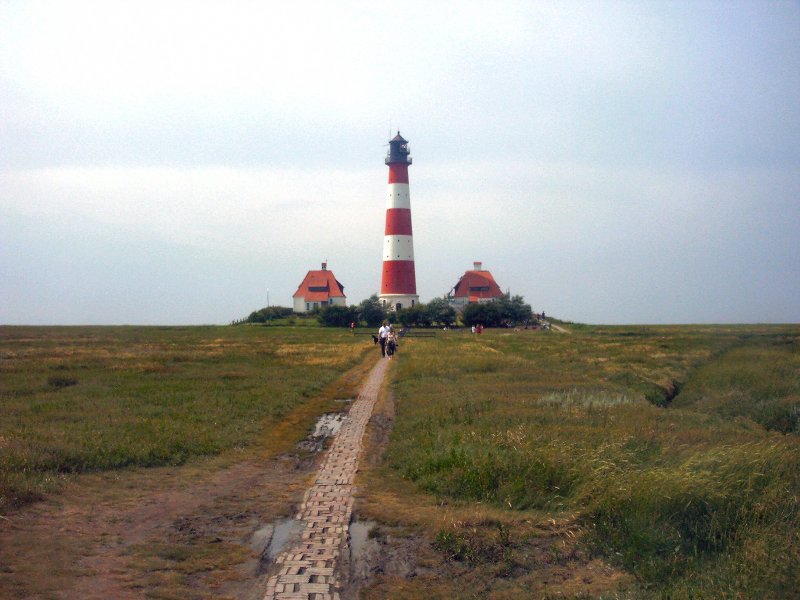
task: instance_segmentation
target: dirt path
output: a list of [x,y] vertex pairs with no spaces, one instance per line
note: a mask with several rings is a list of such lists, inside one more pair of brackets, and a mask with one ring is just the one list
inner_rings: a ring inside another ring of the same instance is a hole
[[287,514],[296,495],[302,493],[304,477],[314,463],[294,456],[267,461],[249,460],[231,465],[207,462],[190,467],[141,470],[85,477],[68,485],[61,495],[9,516],[0,528],[0,598],[53,598],[95,600],[140,598],[151,593],[172,597],[209,597],[199,590],[206,585],[224,591],[229,587],[238,598],[256,597],[247,590],[255,586],[259,571],[259,556],[250,552],[249,541],[254,530]]
[[311,600],[339,600],[341,587],[339,554],[347,551],[347,534],[353,506],[353,481],[357,471],[362,445],[362,439],[388,365],[388,360],[381,360],[374,367],[334,441],[312,487],[306,492],[296,519],[302,522],[300,540],[295,540],[275,559],[280,571],[268,579],[264,600],[298,599]]

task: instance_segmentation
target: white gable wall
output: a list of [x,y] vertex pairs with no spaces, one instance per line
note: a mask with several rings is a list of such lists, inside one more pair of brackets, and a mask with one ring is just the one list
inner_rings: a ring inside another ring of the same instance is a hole
[[293,298],[293,310],[297,313],[302,313],[309,312],[317,308],[321,308],[322,306],[329,305],[346,306],[346,296],[330,298],[328,302],[321,302],[319,301],[306,303],[305,298],[301,296]]

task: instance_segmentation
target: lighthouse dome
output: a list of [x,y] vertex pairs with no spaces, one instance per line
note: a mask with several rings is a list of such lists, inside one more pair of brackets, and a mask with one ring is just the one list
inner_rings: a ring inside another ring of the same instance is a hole
[[410,156],[409,157],[410,151],[408,147],[408,141],[403,138],[398,131],[397,135],[389,141],[389,150],[385,162],[387,165],[400,163],[405,164],[411,164],[412,160]]

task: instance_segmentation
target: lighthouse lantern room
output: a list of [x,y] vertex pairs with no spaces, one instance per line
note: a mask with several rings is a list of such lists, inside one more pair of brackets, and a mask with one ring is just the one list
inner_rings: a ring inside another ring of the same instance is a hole
[[416,290],[408,169],[412,162],[407,140],[403,139],[398,131],[397,135],[389,141],[389,149],[385,162],[389,166],[388,190],[384,238],[382,279],[380,297],[383,304],[395,310],[414,306],[419,300]]

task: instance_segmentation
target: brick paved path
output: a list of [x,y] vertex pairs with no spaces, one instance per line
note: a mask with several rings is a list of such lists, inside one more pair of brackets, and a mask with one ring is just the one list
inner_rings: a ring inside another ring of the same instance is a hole
[[296,518],[306,523],[301,539],[296,545],[282,552],[275,560],[280,569],[278,574],[269,578],[264,600],[339,600],[340,583],[337,572],[337,560],[341,552],[347,551],[347,537],[353,502],[352,486],[362,445],[362,437],[378,394],[388,363],[388,359],[382,359],[372,370],[333,443],[312,487],[306,492]]

